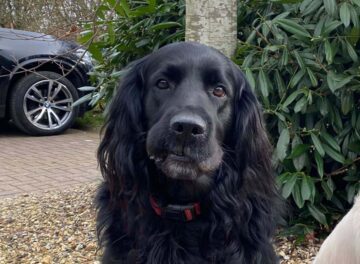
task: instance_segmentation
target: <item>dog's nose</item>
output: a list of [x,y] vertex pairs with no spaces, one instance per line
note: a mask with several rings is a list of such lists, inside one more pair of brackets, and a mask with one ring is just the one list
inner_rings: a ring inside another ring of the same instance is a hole
[[190,136],[191,137],[204,135],[206,130],[206,123],[200,116],[192,114],[179,114],[171,118],[170,123],[170,128],[178,135],[180,135],[186,137]]

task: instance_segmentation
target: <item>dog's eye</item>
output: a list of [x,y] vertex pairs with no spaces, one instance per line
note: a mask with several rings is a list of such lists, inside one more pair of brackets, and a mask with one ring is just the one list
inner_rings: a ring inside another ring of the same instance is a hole
[[219,86],[215,88],[214,88],[212,92],[214,96],[219,97],[223,97],[227,94],[226,93],[223,87]]
[[157,81],[156,86],[160,89],[167,89],[169,88],[169,84],[168,81],[164,80],[165,79],[161,79]]

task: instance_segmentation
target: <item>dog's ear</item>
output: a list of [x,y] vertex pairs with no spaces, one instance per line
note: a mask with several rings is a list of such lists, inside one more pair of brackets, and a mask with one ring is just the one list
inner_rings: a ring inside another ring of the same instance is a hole
[[234,149],[234,155],[233,160],[237,163],[236,166],[242,170],[243,179],[244,183],[249,185],[256,184],[256,186],[247,186],[264,193],[265,196],[267,191],[271,190],[273,185],[273,179],[271,157],[272,148],[267,135],[262,115],[262,108],[244,75],[237,66],[233,65],[235,88],[233,103],[233,118],[231,134],[231,145]]
[[[106,122],[103,128],[104,132],[97,154],[100,168],[105,181],[109,188],[111,200],[112,202],[122,200],[127,201],[135,196],[138,182],[136,174],[140,172],[142,166],[145,168],[143,155],[144,126],[143,101],[144,93],[143,69],[146,57],[133,63],[129,66],[126,74],[122,79],[117,89],[107,112]],[[132,197],[124,197],[130,195],[131,193]]]
[[[221,190],[228,190],[225,195],[223,192],[217,195],[212,200],[219,204],[219,197],[221,197],[221,204],[228,203],[227,208],[234,208],[232,219],[230,222],[237,223],[231,228],[229,228],[229,237],[231,232],[249,240],[247,245],[254,245],[264,247],[264,252],[268,252],[268,256],[262,256],[272,263],[277,262],[273,259],[272,252],[273,249],[263,242],[269,240],[272,235],[276,225],[277,203],[278,199],[273,170],[271,162],[271,154],[272,150],[264,125],[261,107],[256,97],[244,75],[236,65],[233,65],[234,87],[232,123],[225,141],[225,164],[223,171],[227,175],[221,175],[223,181],[217,184],[224,185]],[[217,214],[226,216],[229,212],[221,212]],[[257,262],[262,263],[260,255]]]

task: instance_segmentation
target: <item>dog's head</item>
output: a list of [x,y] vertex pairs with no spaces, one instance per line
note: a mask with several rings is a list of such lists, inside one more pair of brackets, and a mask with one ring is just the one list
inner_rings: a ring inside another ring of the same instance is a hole
[[99,149],[99,160],[102,171],[113,192],[118,192],[121,188],[133,191],[147,185],[144,175],[149,182],[157,175],[149,174],[148,164],[153,164],[160,174],[171,180],[190,182],[194,185],[208,185],[213,182],[222,163],[241,171],[251,159],[258,167],[262,164],[265,170],[269,170],[268,141],[261,123],[261,117],[257,100],[240,70],[227,58],[216,50],[197,43],[183,42],[168,45],[134,63],[123,80],[110,107],[105,134]]
[[146,118],[147,136],[146,143],[148,156],[154,160],[159,169],[168,177],[180,180],[206,180],[221,164],[223,153],[221,146],[230,123],[232,110],[231,106],[234,90],[233,68],[230,62],[221,54],[215,50],[198,44],[190,43],[177,43],[165,47],[149,56],[144,64],[143,78],[145,93],[144,106]]

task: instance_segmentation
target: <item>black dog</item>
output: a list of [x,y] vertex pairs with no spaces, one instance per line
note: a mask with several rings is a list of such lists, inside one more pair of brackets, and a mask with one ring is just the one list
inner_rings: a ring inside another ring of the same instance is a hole
[[258,101],[238,67],[218,51],[200,44],[184,42],[169,45],[134,63],[122,81],[110,107],[103,138],[98,151],[98,159],[105,181],[100,188],[97,198],[98,215],[97,228],[101,243],[104,248],[103,263],[150,263],[154,264],[199,263],[276,263],[276,257],[271,242],[275,227],[276,204],[277,196],[271,165],[271,148],[263,125]]

